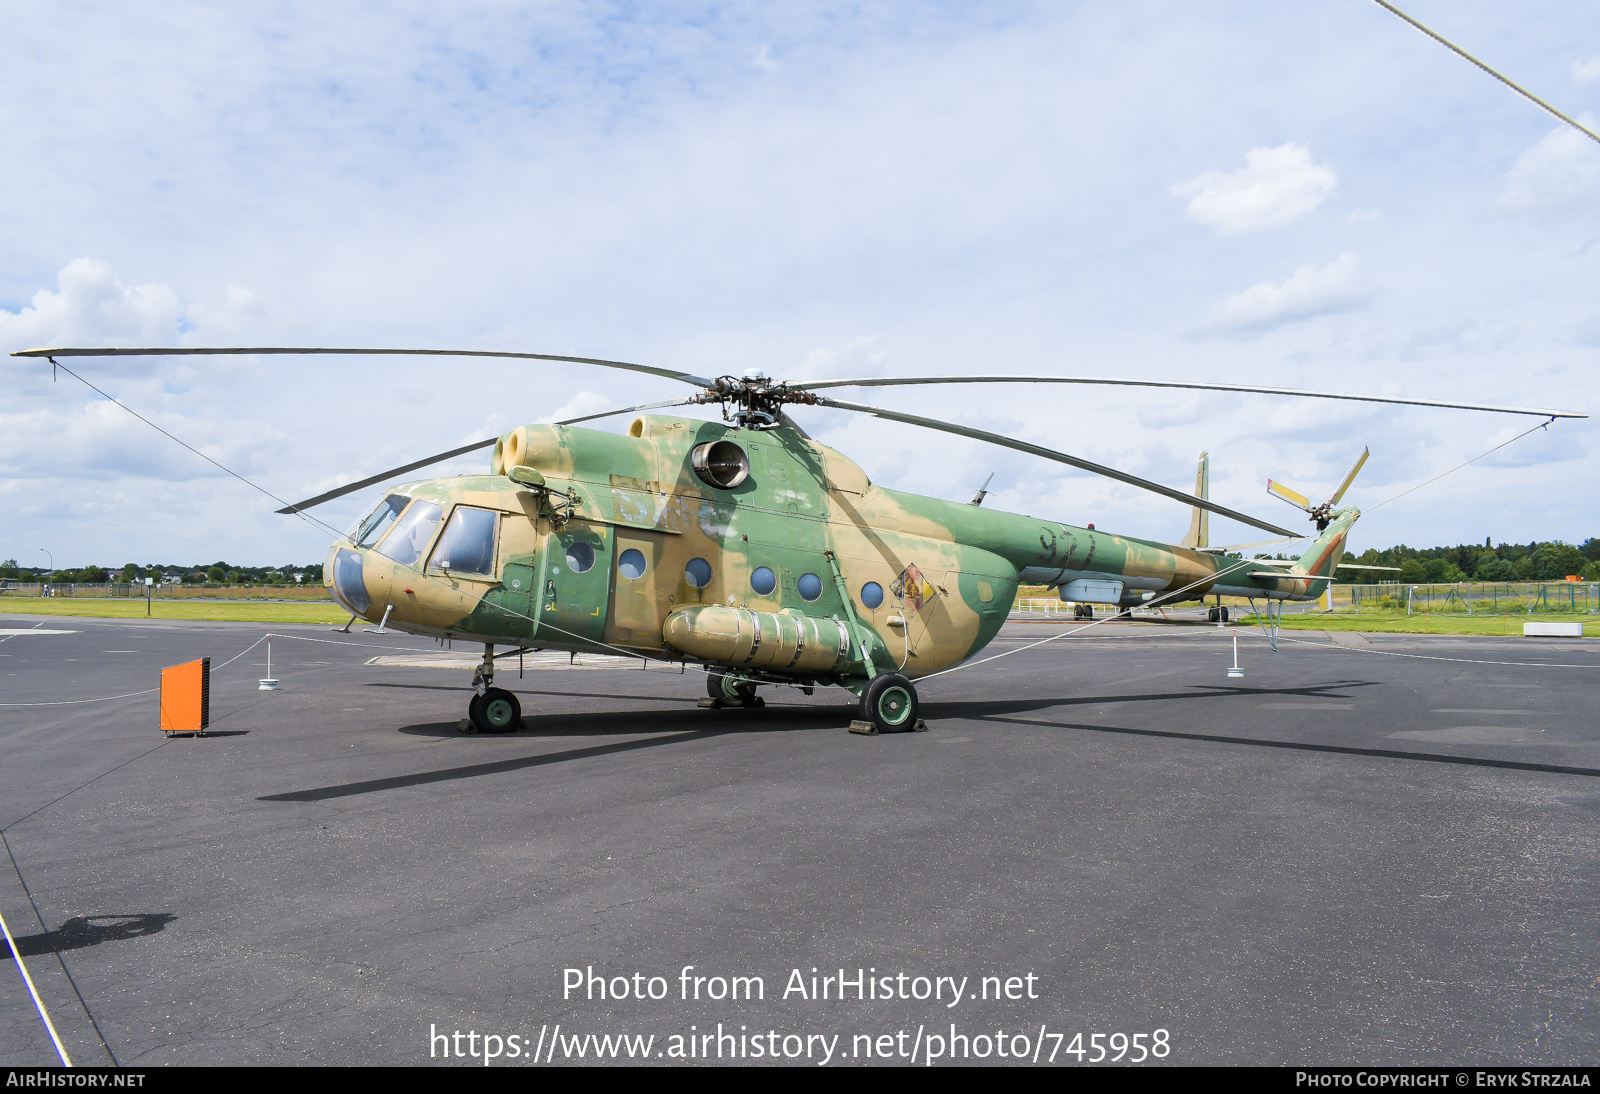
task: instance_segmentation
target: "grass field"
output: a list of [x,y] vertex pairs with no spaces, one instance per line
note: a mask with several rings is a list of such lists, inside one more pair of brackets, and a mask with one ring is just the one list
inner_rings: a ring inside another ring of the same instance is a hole
[[[230,621],[260,623],[345,623],[350,617],[332,602],[310,603],[236,602],[191,600],[181,601],[154,600],[151,604],[150,618],[193,621]],[[0,597],[0,614],[39,616],[146,619],[144,600]]]
[[[1588,637],[1600,637],[1600,616],[1547,613],[1468,616],[1460,613],[1363,612],[1358,615],[1342,613],[1331,615],[1316,613],[1284,615],[1281,627],[1286,630],[1339,631],[1457,635],[1521,636],[1524,621],[1584,621]],[[350,617],[335,604],[207,601],[156,601],[152,603],[151,618],[193,621],[227,621],[263,623],[343,624]],[[0,597],[0,615],[145,619],[145,602],[129,599],[57,599]],[[1233,619],[1236,625],[1255,625],[1247,612],[1234,611]]]
[[[1450,635],[1522,636],[1523,622],[1584,622],[1586,637],[1600,637],[1600,616],[1548,613],[1468,616],[1456,613],[1416,613],[1408,616],[1403,612],[1364,612],[1360,614],[1285,614],[1281,629],[1291,630]],[[1255,625],[1255,619],[1247,613],[1234,613],[1234,621],[1242,625]]]

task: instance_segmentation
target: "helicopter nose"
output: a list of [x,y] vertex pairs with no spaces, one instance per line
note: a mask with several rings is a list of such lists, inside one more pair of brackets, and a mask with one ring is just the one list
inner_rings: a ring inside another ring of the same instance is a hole
[[365,615],[371,607],[371,598],[363,578],[363,560],[361,552],[348,548],[340,547],[335,549],[331,560],[333,579],[332,589],[335,599],[348,610],[357,615]]

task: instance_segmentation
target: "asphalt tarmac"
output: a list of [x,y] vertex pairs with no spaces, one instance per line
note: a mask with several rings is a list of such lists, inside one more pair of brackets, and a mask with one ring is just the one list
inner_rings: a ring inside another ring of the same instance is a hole
[[[526,726],[506,737],[461,734],[469,673],[415,662],[439,647],[407,636],[280,626],[270,648],[280,691],[264,692],[265,644],[228,665],[266,626],[0,616],[0,826],[13,861],[0,860],[0,907],[74,1062],[89,1064],[472,1063],[498,1042],[497,1066],[542,1066],[609,1050],[588,1036],[653,1036],[644,1058],[821,1063],[910,1062],[1071,1063],[1165,1048],[1145,1062],[1273,1064],[1567,1064],[1600,1056],[1600,718],[1600,641],[1375,636],[1370,643],[1286,632],[1279,652],[1240,628],[1242,679],[1228,679],[1230,629],[1110,625],[923,683],[924,734],[852,736],[847,693],[764,688],[764,709],[700,710],[705,678],[695,670],[501,665],[499,682],[520,694]],[[200,739],[160,735],[154,694],[76,703],[155,687],[160,666],[213,657],[212,734]],[[12,960],[0,967],[0,1063],[49,1064],[56,1055]],[[990,655],[1069,628],[1012,623]],[[710,998],[737,977],[760,978],[761,999]],[[564,986],[588,968],[608,982],[606,999]]]

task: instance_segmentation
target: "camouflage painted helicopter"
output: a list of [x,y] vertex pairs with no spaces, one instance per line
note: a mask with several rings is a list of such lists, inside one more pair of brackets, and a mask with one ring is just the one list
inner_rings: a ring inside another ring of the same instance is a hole
[[[710,378],[645,365],[554,355],[465,351],[279,348],[31,349],[19,355],[41,357],[225,354],[330,354],[474,356],[592,365],[670,378],[695,388],[692,396],[515,429],[362,479],[278,510],[292,514],[468,452],[493,447],[488,473],[415,481],[391,488],[351,532],[332,544],[323,574],[332,597],[356,616],[410,633],[484,644],[484,657],[474,676],[469,723],[483,732],[511,732],[522,724],[518,697],[494,685],[496,650],[604,651],[704,665],[711,705],[758,705],[760,684],[839,685],[858,696],[861,730],[908,731],[919,724],[915,679],[957,665],[989,644],[1007,618],[1019,583],[1053,586],[1063,600],[1125,608],[1228,595],[1272,602],[1313,600],[1326,589],[1360,510],[1336,507],[1367,455],[1320,507],[1274,484],[1274,492],[1307,510],[1317,529],[1310,547],[1291,565],[1230,557],[1196,536],[1184,547],[879,487],[848,457],[811,439],[786,413],[796,404],[856,412],[981,440],[1099,474],[1295,541],[1307,537],[1208,500],[1202,481],[1194,495],[1060,452],[981,430],[817,394],[830,388],[962,383],[1072,383],[1230,391],[1571,417],[1558,411],[1219,384],[1030,376],[952,376],[779,382],[758,371]],[[575,427],[586,420],[637,413],[624,435]],[[716,403],[722,421],[642,412]]]

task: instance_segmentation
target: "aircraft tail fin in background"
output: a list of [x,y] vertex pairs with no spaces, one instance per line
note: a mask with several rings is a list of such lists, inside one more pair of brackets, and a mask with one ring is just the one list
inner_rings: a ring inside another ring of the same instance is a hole
[[[1191,522],[1187,533],[1179,545],[1186,548],[1201,549],[1209,547],[1209,512],[1197,507],[1192,510]],[[1209,456],[1207,452],[1201,452],[1199,459],[1194,495],[1198,498],[1209,501]]]

